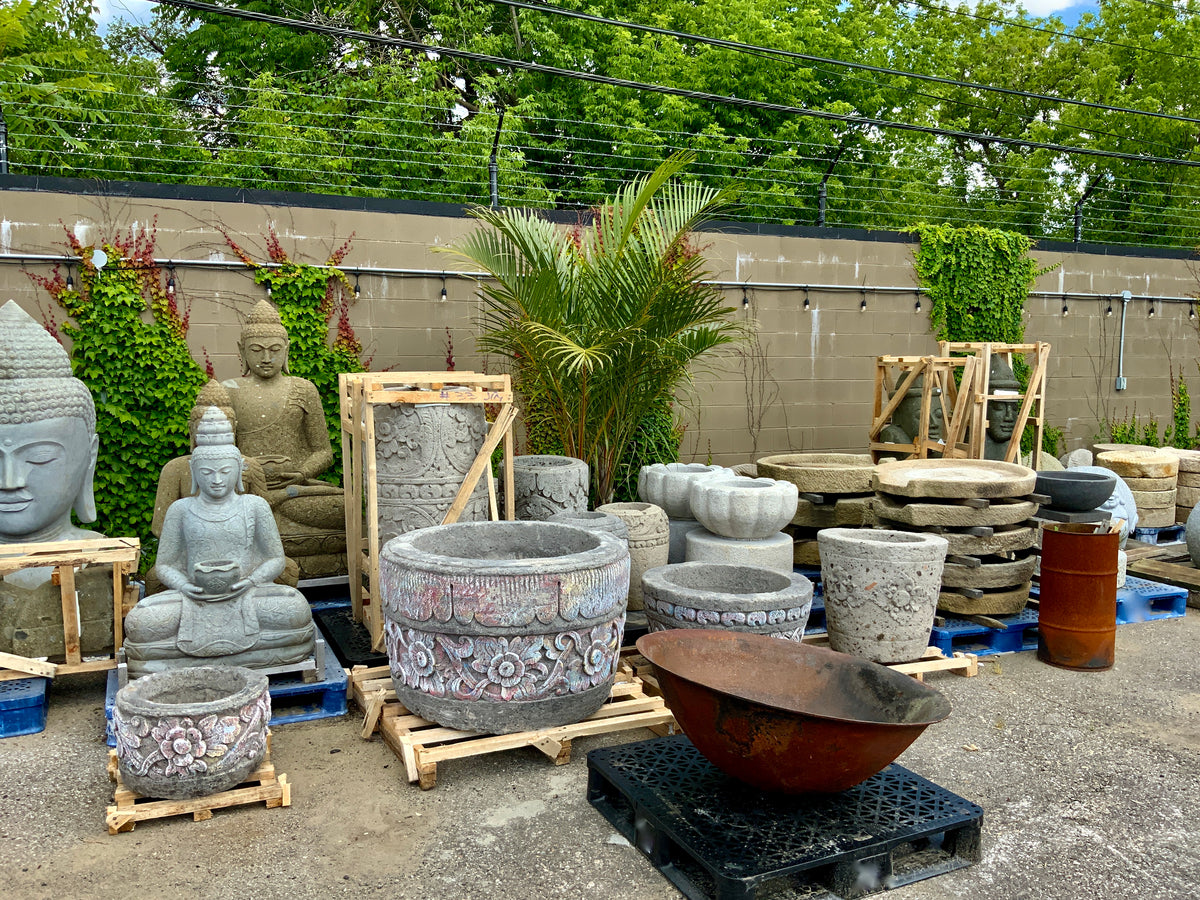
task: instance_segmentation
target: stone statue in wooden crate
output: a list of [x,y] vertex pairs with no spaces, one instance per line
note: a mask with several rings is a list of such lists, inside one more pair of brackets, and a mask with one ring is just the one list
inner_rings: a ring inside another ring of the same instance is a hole
[[342,489],[316,478],[333,463],[333,453],[320,396],[311,381],[287,373],[289,337],[273,304],[260,300],[247,317],[238,346],[243,363],[244,376],[224,381],[236,419],[236,440],[243,453],[260,463],[267,478],[268,497],[288,556],[298,561],[302,578],[345,573],[344,495]]
[[190,466],[196,496],[180,498],[167,509],[156,564],[159,580],[171,590],[143,598],[125,619],[125,650],[131,676],[179,667],[215,662],[253,667],[283,665],[302,661],[313,654],[315,630],[308,601],[294,588],[272,583],[284,568],[284,553],[270,505],[260,497],[241,493],[243,461],[228,420],[216,407],[209,407],[198,425]]
[[[924,375],[917,375],[892,415],[891,421],[881,430],[879,438],[880,442],[910,444],[918,438],[920,427]],[[928,428],[928,438],[935,441],[940,440],[943,433],[944,415],[941,403],[941,388],[934,386],[931,391],[931,401]],[[912,457],[911,453],[894,452],[889,450],[879,453],[880,461],[908,459]],[[939,455],[931,452],[930,457]]]
[[989,395],[1011,396],[1013,399],[989,399],[987,405],[987,425],[984,446],[984,459],[1003,460],[1014,432],[1016,420],[1018,416],[1022,388],[1010,364],[999,354],[991,356],[988,390]]
[[[72,521],[72,512],[85,525],[97,519],[92,485],[98,450],[95,407],[87,385],[72,376],[69,358],[57,340],[11,299],[0,310],[0,545],[102,538],[102,534],[77,527]],[[50,583],[51,567],[30,567],[5,575],[0,582],[0,650],[31,657],[59,656],[65,651],[60,588]],[[112,567],[92,566],[81,569],[76,578],[81,626],[81,650],[85,653],[111,652],[113,641]]]

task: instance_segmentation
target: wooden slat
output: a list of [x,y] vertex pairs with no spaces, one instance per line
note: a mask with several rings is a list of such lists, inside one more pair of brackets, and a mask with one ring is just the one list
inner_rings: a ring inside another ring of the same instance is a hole
[[0,652],[0,666],[16,671],[23,677],[34,676],[54,678],[57,673],[58,666],[52,663],[33,659],[6,652]]
[[452,504],[443,518],[442,524],[449,524],[457,522],[486,467],[490,471],[490,456],[503,437],[511,429],[516,413],[516,408],[510,403],[505,403],[496,418],[480,450],[467,473]]
[[65,565],[57,567],[60,581],[61,600],[65,645],[66,664],[74,665],[82,662],[80,647],[80,624],[78,602],[75,586],[75,571],[73,566]]
[[1163,583],[1192,590],[1200,590],[1200,570],[1189,564],[1166,562],[1158,559],[1144,558],[1129,563],[1126,569],[1129,573]]

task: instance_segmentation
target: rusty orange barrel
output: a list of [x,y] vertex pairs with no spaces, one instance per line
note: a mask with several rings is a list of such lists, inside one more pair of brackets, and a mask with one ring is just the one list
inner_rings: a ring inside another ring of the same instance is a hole
[[1094,524],[1046,525],[1042,537],[1038,639],[1038,658],[1053,665],[1078,670],[1101,670],[1110,668],[1114,663],[1116,626],[1116,585],[1120,534],[1099,532]]

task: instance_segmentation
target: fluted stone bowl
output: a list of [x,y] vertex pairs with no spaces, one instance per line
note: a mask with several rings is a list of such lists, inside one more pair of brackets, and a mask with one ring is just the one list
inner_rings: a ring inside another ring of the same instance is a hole
[[380,554],[380,581],[386,645],[396,696],[409,711],[448,727],[477,732],[510,733],[573,723],[595,712],[611,693],[624,626],[630,567],[628,543],[617,535],[549,522],[474,522],[428,527],[390,539]]
[[1060,471],[1042,471],[1037,474],[1035,492],[1051,497],[1049,505],[1052,509],[1068,512],[1082,512],[1096,509],[1110,499],[1116,486],[1116,473],[1105,475],[1094,472],[1083,472],[1073,469]]
[[778,533],[797,514],[798,488],[794,483],[768,478],[731,477],[727,478],[697,478],[690,483],[689,496],[693,516],[710,532],[721,536],[743,540],[762,540]]
[[196,666],[150,674],[133,681],[117,692],[113,716],[118,767],[125,786],[143,796],[180,800],[200,797],[234,788],[259,766],[266,752],[266,734],[272,711],[266,675],[247,668],[234,666]]
[[639,499],[662,508],[671,519],[694,519],[690,501],[690,487],[693,480],[720,475],[735,477],[729,470],[719,466],[685,463],[669,463],[645,466],[639,471],[638,489]]

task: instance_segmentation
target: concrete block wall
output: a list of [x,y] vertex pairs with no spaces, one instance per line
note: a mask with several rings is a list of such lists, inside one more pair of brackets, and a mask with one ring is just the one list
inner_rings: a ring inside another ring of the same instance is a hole
[[[875,360],[878,355],[918,355],[936,352],[926,301],[918,314],[909,236],[884,233],[766,233],[753,227],[730,226],[700,235],[712,279],[722,281],[734,315],[756,331],[761,355],[727,347],[697,371],[693,385],[680,395],[679,409],[686,423],[684,457],[730,464],[789,450],[863,450],[870,418]],[[498,369],[499,360],[485,361],[473,349],[480,306],[475,280],[455,275],[471,268],[464,260],[438,252],[478,226],[455,208],[338,198],[84,184],[49,189],[18,178],[0,183],[0,301],[13,297],[40,319],[51,302],[26,273],[48,273],[53,266],[16,256],[64,253],[64,225],[87,243],[132,229],[156,228],[157,258],[237,262],[224,235],[265,261],[265,233],[273,225],[285,250],[299,262],[322,262],[349,236],[354,238],[343,268],[430,270],[428,275],[363,274],[350,317],[374,370],[443,370],[449,328],[459,370]],[[1031,296],[1027,304],[1026,339],[1053,344],[1047,391],[1047,422],[1066,429],[1069,449],[1090,444],[1106,418],[1132,412],[1169,421],[1171,367],[1200,390],[1200,340],[1186,303],[1157,303],[1153,319],[1146,301],[1137,299],[1127,310],[1124,345],[1125,392],[1115,392],[1121,304],[1106,299],[1127,289],[1137,295],[1187,297],[1197,290],[1197,278],[1182,255],[1087,247],[1038,249],[1039,263],[1057,267],[1037,281],[1034,291],[1099,294],[1095,299],[1069,299],[1066,317],[1061,296]],[[198,268],[177,266],[178,297],[190,306],[189,344],[201,365],[207,353],[220,379],[240,374],[236,348],[241,315],[266,294],[245,268]],[[757,361],[766,378],[746,385]],[[747,400],[764,392],[774,398],[768,405]],[[440,300],[444,270],[447,300]]]

